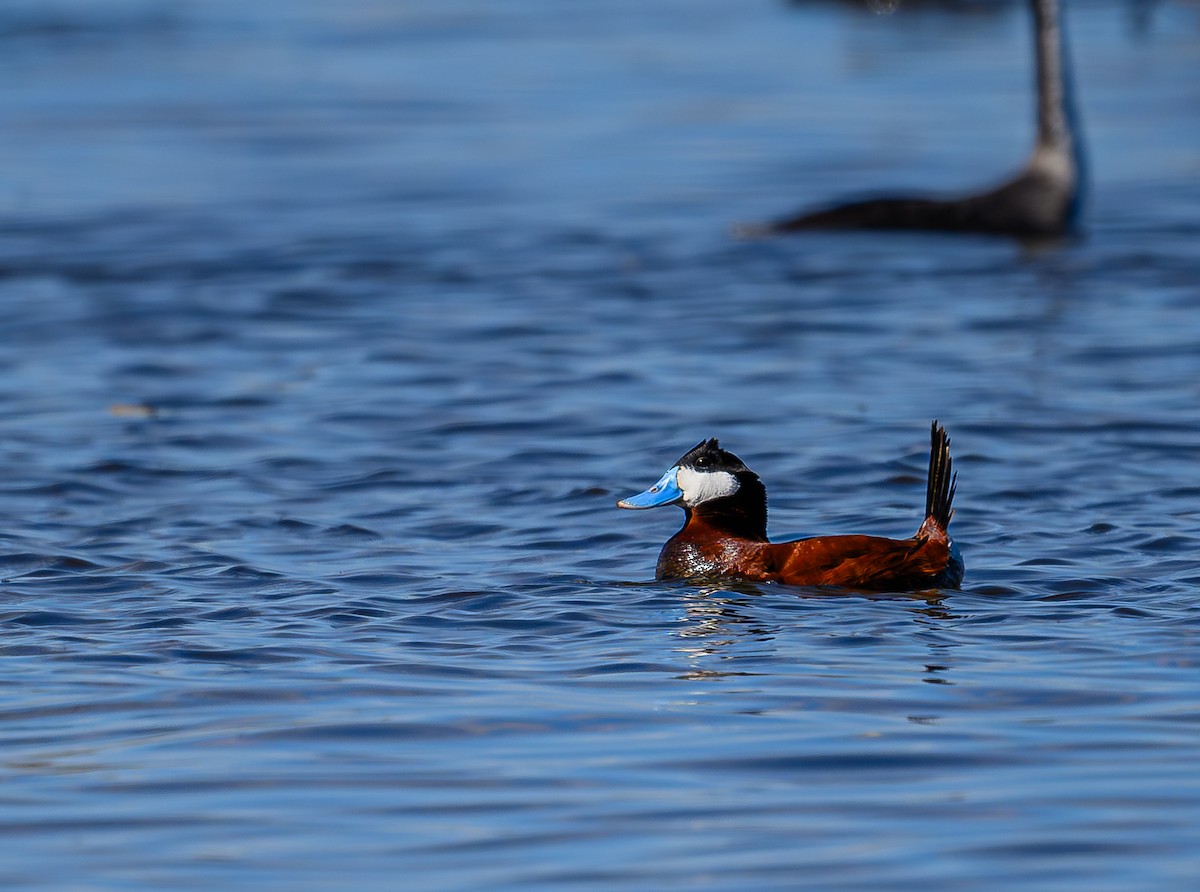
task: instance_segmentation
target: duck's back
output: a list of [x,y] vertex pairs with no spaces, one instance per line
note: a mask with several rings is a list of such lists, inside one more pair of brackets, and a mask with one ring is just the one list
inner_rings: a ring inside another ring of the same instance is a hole
[[844,535],[812,538],[768,545],[765,557],[774,570],[772,577],[775,581],[796,585],[827,585],[884,590],[956,585],[961,580],[962,570],[945,532],[932,523],[926,523],[915,537],[902,540],[863,535]]

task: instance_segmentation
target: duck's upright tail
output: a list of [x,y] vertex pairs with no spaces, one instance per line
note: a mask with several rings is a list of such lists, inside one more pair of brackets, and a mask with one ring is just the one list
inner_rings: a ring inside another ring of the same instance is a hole
[[956,480],[950,450],[950,440],[944,428],[935,419],[931,427],[931,445],[927,486],[927,495],[925,512],[926,524],[931,517],[944,533],[948,529],[948,525],[953,514],[952,504],[956,487]]

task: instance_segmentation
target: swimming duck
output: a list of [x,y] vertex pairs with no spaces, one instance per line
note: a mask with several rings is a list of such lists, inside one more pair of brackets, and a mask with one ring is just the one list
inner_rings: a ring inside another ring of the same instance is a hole
[[956,485],[946,430],[935,421],[931,428],[931,447],[924,522],[912,538],[900,540],[862,535],[834,535],[772,544],[767,537],[767,497],[763,482],[736,455],[721,448],[716,438],[703,441],[683,455],[649,490],[617,502],[618,508],[645,509],[678,503],[686,513],[684,527],[667,541],[658,558],[656,579],[716,577],[811,586],[829,585],[871,590],[907,591],[959,585],[964,565],[947,531]]
[[835,205],[759,226],[745,227],[742,231],[750,235],[812,230],[932,230],[981,233],[1026,237],[1050,237],[1065,234],[1076,225],[1082,203],[1084,168],[1082,137],[1076,131],[1070,76],[1058,0],[1032,0],[1036,60],[1037,134],[1032,157],[1015,177],[982,193],[942,198],[909,195],[885,196]]

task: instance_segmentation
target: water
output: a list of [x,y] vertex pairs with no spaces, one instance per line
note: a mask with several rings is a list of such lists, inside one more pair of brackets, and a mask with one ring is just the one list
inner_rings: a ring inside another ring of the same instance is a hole
[[[111,3],[8,3],[0,15],[0,230],[2,511],[0,878],[7,889],[883,888],[1192,889],[1199,869],[1200,515],[1200,222],[1200,19],[1194,6],[1087,5],[1070,21],[1095,176],[1085,239],[1038,252],[992,239],[850,235],[733,242],[727,228],[863,187],[981,185],[1016,167],[1030,141],[1026,17],[1013,5],[922,7],[879,18],[835,4],[610,3]],[[960,475],[954,530],[968,565],[962,591],[868,598],[772,585],[707,589],[651,581],[657,549],[680,522],[675,509],[635,514],[614,509],[701,437],[718,436],[761,474],[771,493],[773,536],[850,532],[909,535],[920,521],[928,421],[949,426]]]

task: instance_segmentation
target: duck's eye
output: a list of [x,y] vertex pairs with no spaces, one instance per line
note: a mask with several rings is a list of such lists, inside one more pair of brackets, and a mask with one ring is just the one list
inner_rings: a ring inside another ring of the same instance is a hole
[[695,466],[698,468],[703,468],[711,466],[713,463],[712,457],[705,455],[701,455],[695,461]]

